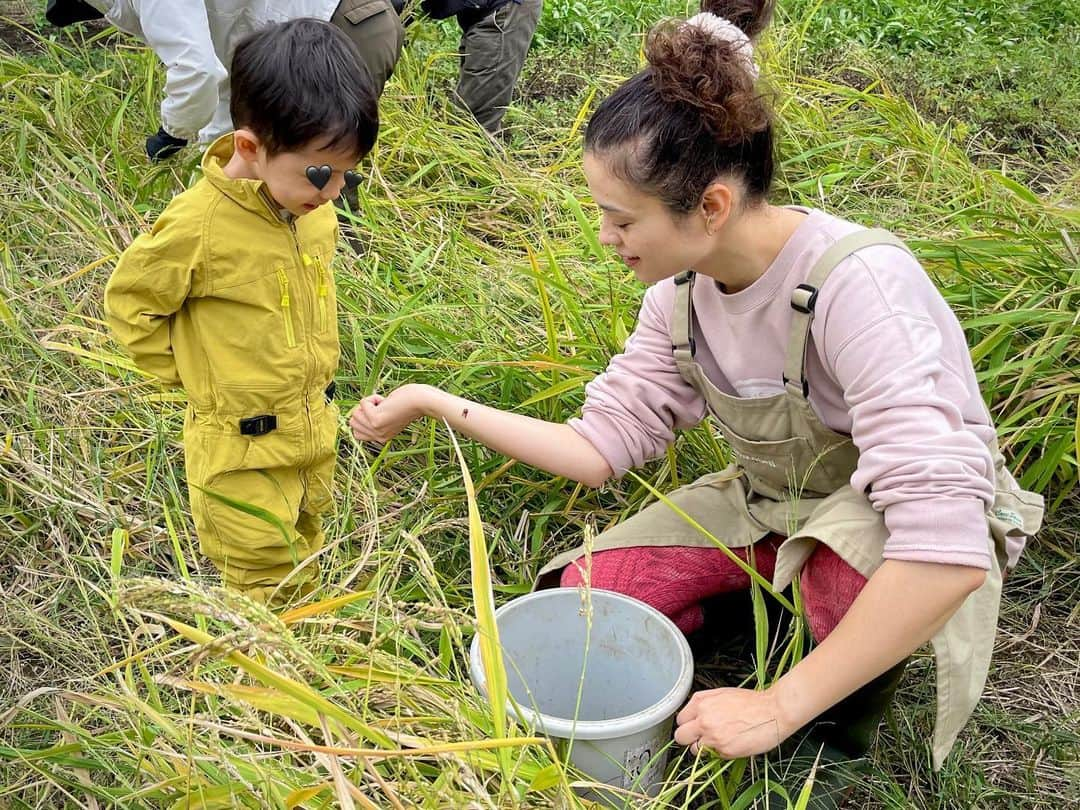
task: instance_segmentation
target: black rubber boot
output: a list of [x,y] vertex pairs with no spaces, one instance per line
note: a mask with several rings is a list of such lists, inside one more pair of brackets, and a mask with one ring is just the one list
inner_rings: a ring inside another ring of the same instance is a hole
[[846,806],[857,784],[867,775],[869,768],[868,760],[861,758],[853,759],[837,749],[823,742],[811,733],[799,737],[799,743],[790,755],[783,754],[792,740],[788,741],[782,749],[779,779],[786,788],[792,804],[796,803],[813,769],[814,781],[807,806],[808,810],[839,810]]
[[811,723],[808,730],[826,743],[851,757],[861,757],[870,749],[882,717],[890,704],[901,681],[909,659],[905,659],[865,685],[821,715]]
[[[843,807],[859,782],[866,778],[870,766],[865,756],[873,743],[878,727],[896,692],[908,663],[906,659],[859,689],[791,736],[769,760],[776,763],[776,775],[787,789],[792,802],[796,801],[816,761],[815,781],[808,806],[809,810],[836,810]],[[702,628],[688,637],[698,671],[698,688],[711,688],[711,681],[733,686],[749,673],[747,667],[755,652],[754,619],[749,595],[746,591],[714,597],[703,602],[705,620]],[[778,633],[783,637],[791,615],[773,599],[766,598],[770,640]]]
[[825,712],[790,738],[780,749],[784,783],[793,799],[799,794],[816,760],[818,764],[813,788],[808,806],[809,810],[836,810],[842,808],[857,784],[868,773],[869,765],[865,757],[872,744],[879,725],[897,690],[909,659],[905,659]]
[[[703,601],[704,621],[700,629],[686,637],[697,663],[706,663],[717,657],[724,657],[742,662],[743,676],[752,672],[751,662],[756,649],[756,636],[751,596],[747,590],[712,597]],[[774,599],[766,595],[765,600],[770,642],[778,636],[784,638],[792,615]]]

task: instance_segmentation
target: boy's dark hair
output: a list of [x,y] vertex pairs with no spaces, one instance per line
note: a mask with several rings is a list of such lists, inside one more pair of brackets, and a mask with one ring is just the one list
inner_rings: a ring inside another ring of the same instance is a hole
[[235,50],[230,71],[230,111],[234,126],[251,130],[264,144],[270,156],[287,151],[294,151],[317,141],[319,147],[352,148],[359,159],[373,148],[378,130],[377,98],[372,78],[352,41],[333,24],[310,18],[300,18],[266,26],[241,40]]

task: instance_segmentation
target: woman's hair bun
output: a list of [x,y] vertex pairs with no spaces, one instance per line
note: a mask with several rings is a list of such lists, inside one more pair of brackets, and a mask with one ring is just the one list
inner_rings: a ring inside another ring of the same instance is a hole
[[667,101],[689,105],[699,110],[708,128],[720,143],[742,142],[769,125],[770,108],[756,88],[757,73],[750,40],[766,28],[771,17],[773,1],[749,2],[745,0],[705,0],[702,4],[702,14],[692,20],[667,20],[652,28],[646,42],[646,53],[657,89]]

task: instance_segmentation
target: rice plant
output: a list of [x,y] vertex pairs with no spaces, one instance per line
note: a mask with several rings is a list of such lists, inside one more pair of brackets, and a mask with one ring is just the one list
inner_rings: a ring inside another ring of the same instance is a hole
[[[182,395],[159,393],[112,344],[102,319],[101,293],[118,254],[196,172],[194,149],[170,165],[149,167],[141,157],[141,133],[152,128],[162,78],[151,53],[107,34],[39,40],[30,52],[0,51],[0,538],[0,621],[8,675],[0,696],[0,803],[16,807],[572,807],[575,782],[548,741],[528,734],[478,695],[468,679],[467,644],[476,631],[492,635],[491,607],[524,591],[545,559],[727,460],[727,450],[705,426],[682,436],[666,457],[619,484],[595,492],[514,464],[427,422],[382,449],[343,440],[322,588],[279,614],[219,589],[192,533],[181,453]],[[445,31],[408,49],[384,98],[384,123],[349,234],[336,267],[343,347],[338,384],[344,412],[363,395],[408,381],[434,382],[467,396],[551,419],[568,419],[580,405],[584,384],[620,349],[634,321],[642,289],[601,250],[580,166],[582,125],[593,105],[636,65],[638,40],[627,35],[587,77],[562,118],[537,101],[511,111],[507,141],[489,139],[444,100],[456,55]],[[817,206],[906,236],[963,320],[989,408],[1020,479],[1059,506],[1075,499],[1080,432],[1079,213],[1067,200],[1039,196],[1001,172],[975,166],[944,127],[929,124],[879,76],[868,75],[864,89],[800,71],[799,26],[776,29],[766,49],[782,127],[780,201]],[[784,788],[761,763],[678,756],[654,807],[796,806],[802,782]],[[937,778],[913,755],[914,787],[891,775],[891,764],[924,744],[924,729],[894,727],[895,747],[873,754],[884,776],[869,791],[873,807],[906,807],[933,782],[959,803],[1003,795],[975,762]],[[1036,727],[1041,753],[1029,789],[1012,777],[1006,795],[1019,803],[1068,786],[1067,764],[1080,736],[1067,721]],[[758,643],[758,679],[767,683],[802,652],[787,646],[769,669],[772,646]],[[1076,583],[1075,550],[1063,547],[1042,581]]]

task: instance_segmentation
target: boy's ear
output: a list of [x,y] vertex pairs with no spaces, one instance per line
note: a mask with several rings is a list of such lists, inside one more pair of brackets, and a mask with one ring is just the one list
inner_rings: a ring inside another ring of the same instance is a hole
[[234,151],[241,158],[247,161],[255,161],[261,144],[257,136],[249,130],[245,129],[238,129],[233,133],[234,141]]

